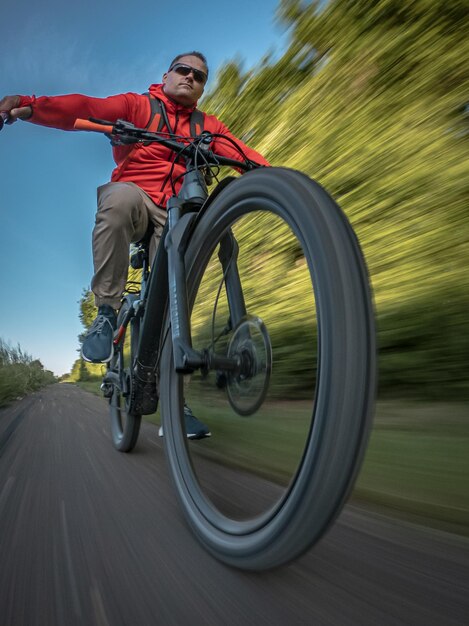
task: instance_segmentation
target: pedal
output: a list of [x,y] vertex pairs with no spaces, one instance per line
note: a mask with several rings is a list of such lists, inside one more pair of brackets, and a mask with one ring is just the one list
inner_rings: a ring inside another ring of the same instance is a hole
[[113,387],[111,384],[103,382],[100,386],[101,391],[103,392],[103,396],[106,398],[111,398],[113,394]]
[[143,267],[144,261],[147,257],[147,253],[145,249],[140,248],[131,254],[130,260],[130,264],[133,269],[142,269]]

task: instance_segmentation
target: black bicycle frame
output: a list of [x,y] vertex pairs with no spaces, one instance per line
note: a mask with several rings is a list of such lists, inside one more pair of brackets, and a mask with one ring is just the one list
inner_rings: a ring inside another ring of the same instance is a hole
[[[194,197],[201,199],[200,187],[194,196],[194,188],[188,201],[184,196],[184,191],[177,196],[173,196],[167,203],[168,217],[152,267],[143,305],[144,311],[140,332],[137,354],[133,367],[133,373],[137,384],[151,384],[154,380],[159,358],[168,329],[165,325],[169,308],[174,358],[174,366],[177,372],[186,374],[200,368],[233,371],[240,365],[237,360],[214,354],[208,351],[199,352],[193,349],[192,342],[186,276],[185,255],[197,215],[201,207],[194,211]],[[226,287],[231,323],[234,327],[246,314],[245,302],[237,265],[238,245],[230,229],[220,242],[219,256]],[[208,193],[203,189],[206,202]]]

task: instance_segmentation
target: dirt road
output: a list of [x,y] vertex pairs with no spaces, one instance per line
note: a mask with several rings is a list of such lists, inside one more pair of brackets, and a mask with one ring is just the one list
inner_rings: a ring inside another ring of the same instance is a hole
[[449,626],[469,623],[469,541],[459,537],[394,520],[348,506],[323,540],[303,558],[288,567],[264,574],[248,574],[223,566],[203,551],[185,524],[168,475],[163,447],[155,426],[144,424],[137,449],[130,455],[116,453],[109,438],[106,402],[71,385],[61,384],[40,391],[0,411],[0,625],[5,626],[63,626],[230,625],[375,625]]

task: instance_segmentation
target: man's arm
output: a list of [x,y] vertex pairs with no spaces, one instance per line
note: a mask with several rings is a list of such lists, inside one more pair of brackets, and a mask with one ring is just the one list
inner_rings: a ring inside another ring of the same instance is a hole
[[76,119],[93,117],[100,118],[113,122],[120,118],[131,121],[137,125],[145,125],[148,113],[141,114],[146,109],[138,105],[139,94],[128,93],[104,98],[94,98],[79,94],[75,94],[59,96],[44,96],[36,98],[35,96],[7,96],[0,100],[0,110],[7,111],[13,120],[21,119],[44,126],[66,130],[73,130],[73,126]]

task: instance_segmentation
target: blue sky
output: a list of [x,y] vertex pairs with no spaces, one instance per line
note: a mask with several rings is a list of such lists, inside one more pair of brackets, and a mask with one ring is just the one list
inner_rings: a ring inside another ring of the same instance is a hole
[[[68,93],[82,93],[99,97],[129,91],[144,92],[151,83],[159,81],[170,60],[181,51],[199,49],[207,55],[213,76],[224,61],[238,57],[249,67],[256,65],[266,52],[280,54],[288,38],[273,18],[278,0],[263,0],[255,4],[252,0],[189,2],[138,1],[133,4],[119,0],[96,2],[85,0],[75,5],[57,0],[29,1],[21,4],[8,3],[2,9],[0,23],[0,95],[19,94],[52,95]],[[77,336],[82,330],[78,317],[78,303],[83,289],[89,286],[92,274],[91,239],[96,203],[96,187],[108,181],[113,165],[109,143],[100,136],[49,129],[18,121],[0,133],[0,257],[2,296],[0,300],[0,337],[14,345],[18,344],[58,375],[68,372],[77,356]]]

